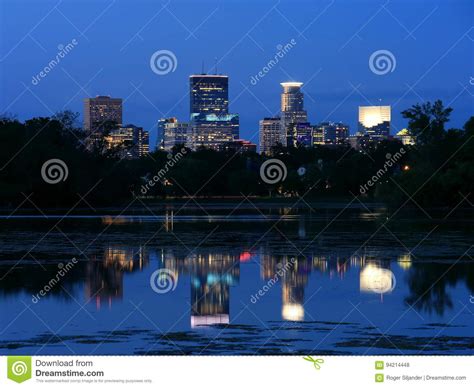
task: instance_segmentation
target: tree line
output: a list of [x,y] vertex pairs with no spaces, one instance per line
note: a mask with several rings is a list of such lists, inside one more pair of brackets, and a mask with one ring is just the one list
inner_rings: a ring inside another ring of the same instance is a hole
[[[401,113],[408,122],[408,128],[418,141],[413,147],[394,140],[386,140],[360,150],[352,149],[349,145],[304,147],[275,147],[272,157],[253,153],[239,153],[234,151],[218,152],[208,149],[189,150],[177,145],[170,153],[158,149],[139,159],[121,159],[117,150],[108,150],[101,146],[92,148],[87,146],[87,134],[76,126],[77,114],[66,111],[50,117],[37,117],[23,122],[11,117],[0,117],[0,205],[10,207],[35,205],[52,207],[69,206],[77,203],[83,195],[92,206],[114,205],[129,201],[135,196],[148,200],[195,196],[204,197],[252,195],[262,197],[291,197],[304,196],[309,199],[333,199],[355,195],[392,204],[401,204],[412,198],[422,206],[448,206],[458,203],[462,195],[468,196],[474,189],[474,116],[469,118],[462,128],[446,128],[452,109],[444,107],[442,101],[431,103],[417,104]],[[41,173],[43,164],[50,159],[61,159],[68,168],[67,179],[54,184],[46,182]],[[285,179],[272,185],[262,179],[260,170],[263,163],[270,158],[281,159],[286,169]],[[394,154],[399,156],[395,161],[390,159]],[[156,180],[153,185],[146,184]]]

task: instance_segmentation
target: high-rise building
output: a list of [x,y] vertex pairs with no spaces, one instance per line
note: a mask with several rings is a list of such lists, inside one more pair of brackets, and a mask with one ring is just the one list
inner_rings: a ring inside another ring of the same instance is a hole
[[301,90],[302,82],[285,82],[280,84],[283,88],[283,92],[281,95],[281,116],[282,130],[284,135],[287,139],[291,128],[290,128],[292,124],[301,123],[307,123],[307,113],[304,109],[304,96]]
[[112,150],[114,149],[118,151],[118,155],[123,158],[132,159],[142,157],[149,153],[149,132],[143,130],[143,128],[130,124],[111,130],[104,138],[107,149]]
[[342,144],[348,141],[349,135],[349,126],[342,123],[327,122],[323,122],[315,126],[313,133],[313,144]]
[[102,132],[109,123],[114,123],[118,125],[122,124],[122,98],[112,98],[109,96],[96,96],[98,97],[84,99],[84,123],[83,127],[85,131],[92,132]]
[[160,119],[159,123],[159,127],[162,131],[162,139],[160,147],[161,148],[166,151],[171,151],[173,147],[179,145],[183,146],[190,147],[191,133],[190,128],[188,123],[183,122],[179,122],[177,118],[173,117],[172,118]]
[[200,74],[190,76],[190,107],[192,136],[191,143],[192,148],[195,149],[201,146],[214,149],[218,149],[222,143],[230,142],[239,138],[239,116],[236,114],[229,114],[228,109],[228,76],[222,75],[212,75]]
[[391,112],[391,106],[359,106],[359,130],[363,135],[367,135],[371,141],[380,141],[388,138],[390,134]]
[[214,114],[219,115],[228,113],[228,76],[224,75],[213,75],[199,74],[199,75],[190,75],[190,110],[191,114]]
[[303,146],[306,147],[310,147],[313,145],[313,141],[312,136],[313,128],[309,122],[298,122],[296,123],[290,123],[287,128],[287,136],[286,143],[288,147],[299,147]]
[[272,148],[279,144],[285,144],[286,139],[282,134],[281,120],[278,116],[274,118],[265,118],[259,122],[259,135],[260,153],[263,154],[270,155],[272,151]]

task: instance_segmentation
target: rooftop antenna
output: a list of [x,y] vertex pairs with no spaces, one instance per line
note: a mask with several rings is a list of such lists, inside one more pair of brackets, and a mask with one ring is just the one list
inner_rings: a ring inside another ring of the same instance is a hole
[[202,70],[201,74],[205,74],[204,71],[204,66],[205,68],[204,64],[204,60],[202,60]]

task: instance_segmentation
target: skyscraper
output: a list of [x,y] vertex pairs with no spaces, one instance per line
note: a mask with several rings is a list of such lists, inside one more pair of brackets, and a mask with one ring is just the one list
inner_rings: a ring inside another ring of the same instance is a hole
[[359,106],[359,132],[363,135],[367,135],[371,141],[379,141],[385,139],[387,139],[390,133],[391,113],[391,106]]
[[228,109],[228,76],[222,75],[212,75],[200,74],[190,76],[190,105],[192,136],[192,148],[195,149],[201,146],[219,150],[220,144],[235,140],[239,138],[239,116],[236,114],[229,114]]
[[259,135],[260,153],[270,155],[273,147],[274,147],[278,144],[283,144],[286,140],[282,135],[281,123],[281,119],[278,117],[274,118],[265,118],[259,122]]
[[292,124],[303,123],[307,123],[307,113],[304,109],[304,96],[301,90],[302,82],[285,82],[280,84],[283,88],[283,92],[281,95],[281,120],[283,136],[289,140],[289,143],[294,143],[295,139],[290,136],[290,132],[295,131],[291,129]]
[[84,130],[89,132],[102,131],[105,123],[112,122],[118,125],[122,124],[122,98],[112,98],[109,96],[96,96],[98,97],[84,99]]
[[228,76],[224,75],[213,75],[199,74],[199,75],[190,75],[190,110],[191,114],[228,114]]
[[167,151],[171,151],[173,147],[177,145],[186,146],[190,147],[190,143],[191,136],[189,124],[184,122],[179,122],[177,118],[173,117],[172,118],[160,119],[159,126],[162,131],[162,137],[161,148]]
[[309,122],[298,122],[294,123],[290,123],[287,127],[287,136],[286,143],[288,147],[300,147],[302,146],[307,147],[311,147],[313,142],[312,136],[313,128]]
[[313,144],[343,144],[348,140],[349,136],[349,126],[342,123],[327,122],[323,122],[315,126],[313,133]]
[[149,153],[149,132],[140,127],[138,127],[132,124],[129,124],[112,130],[104,137],[106,144],[108,150],[116,149],[120,157],[130,159],[142,157]]

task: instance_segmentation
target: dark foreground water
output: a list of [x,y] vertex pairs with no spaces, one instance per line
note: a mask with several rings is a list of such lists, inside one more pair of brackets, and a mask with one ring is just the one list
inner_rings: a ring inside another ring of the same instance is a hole
[[178,207],[158,207],[127,216],[104,216],[98,211],[89,217],[2,217],[0,221],[0,354],[390,354],[474,354],[474,253],[472,249],[474,224],[471,212],[399,215],[393,220],[384,208],[356,206],[305,206],[299,209],[269,206],[257,211],[252,204],[243,203],[236,210],[234,206]]

